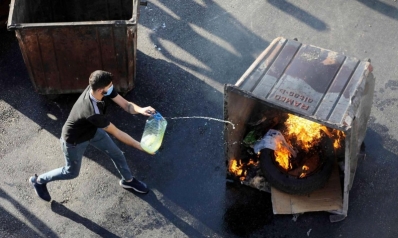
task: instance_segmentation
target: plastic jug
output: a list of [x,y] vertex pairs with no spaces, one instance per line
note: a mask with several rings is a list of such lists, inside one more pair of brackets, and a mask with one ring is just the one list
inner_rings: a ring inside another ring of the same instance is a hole
[[147,152],[151,154],[155,153],[160,147],[163,139],[167,124],[167,121],[162,117],[160,113],[156,112],[154,115],[150,116],[146,122],[143,134],[140,143],[142,148]]

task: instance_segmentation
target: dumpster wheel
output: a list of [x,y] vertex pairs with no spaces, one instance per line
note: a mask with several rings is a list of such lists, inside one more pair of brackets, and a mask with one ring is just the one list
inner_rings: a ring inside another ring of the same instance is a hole
[[296,177],[291,175],[286,172],[282,172],[274,160],[274,150],[268,149],[268,148],[261,150],[260,158],[260,167],[265,177],[271,185],[277,189],[290,194],[308,194],[317,189],[322,188],[331,176],[333,166],[335,162],[335,155],[333,147],[332,140],[328,137],[324,137],[319,145],[322,149],[319,156],[323,158],[323,163],[319,166],[317,170],[307,177],[301,178]]

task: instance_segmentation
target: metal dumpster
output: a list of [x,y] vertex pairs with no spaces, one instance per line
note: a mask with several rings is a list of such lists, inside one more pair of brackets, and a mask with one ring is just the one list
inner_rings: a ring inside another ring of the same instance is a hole
[[8,24],[8,30],[15,30],[23,58],[31,80],[37,92],[41,94],[56,94],[75,93],[83,91],[88,86],[88,78],[92,71],[100,69],[111,72],[114,76],[114,85],[119,92],[125,93],[133,88],[136,71],[136,54],[137,40],[138,0],[99,0],[95,1],[83,0],[62,1],[58,0],[11,0]]
[[[295,40],[290,40],[280,37],[272,42],[234,85],[226,85],[224,91],[224,119],[235,124],[234,129],[227,123],[224,128],[225,144],[225,151],[228,179],[265,191],[266,178],[280,179],[279,183],[286,182],[300,187],[305,183],[314,181],[309,178],[294,177],[287,173],[282,173],[275,165],[275,161],[263,163],[261,153],[259,161],[249,160],[244,158],[247,148],[244,144],[244,139],[249,130],[252,116],[257,114],[262,117],[254,117],[257,126],[263,124],[264,133],[278,124],[289,114],[311,121],[326,127],[327,131],[346,135],[341,137],[341,147],[335,147],[329,172],[333,171],[333,162],[335,166],[335,172],[323,188],[308,194],[289,194],[280,192],[272,185],[271,192],[274,214],[292,214],[313,211],[328,211],[335,214],[330,217],[331,221],[338,221],[344,219],[347,215],[349,200],[349,192],[352,186],[357,166],[358,159],[364,156],[362,147],[371,110],[375,81],[373,74],[373,68],[369,60],[364,61],[315,46],[303,44]],[[322,167],[319,173],[327,170]],[[256,154],[252,154],[251,158],[256,158]],[[266,171],[262,168],[267,166]]]

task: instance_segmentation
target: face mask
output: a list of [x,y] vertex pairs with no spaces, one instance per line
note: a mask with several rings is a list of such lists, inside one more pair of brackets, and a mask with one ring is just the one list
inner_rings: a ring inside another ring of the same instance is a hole
[[113,89],[113,85],[106,91],[108,92],[103,92],[103,94],[104,96],[108,96],[112,93]]

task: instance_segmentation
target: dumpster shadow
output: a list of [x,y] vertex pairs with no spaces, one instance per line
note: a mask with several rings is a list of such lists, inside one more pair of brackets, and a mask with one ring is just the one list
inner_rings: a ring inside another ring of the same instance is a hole
[[290,3],[285,0],[267,0],[267,2],[293,17],[312,28],[318,31],[326,31],[327,29],[327,24],[318,18],[312,15],[298,7]]
[[96,234],[102,237],[109,237],[113,238],[120,237],[106,229],[100,226],[94,222],[84,217],[83,217],[64,206],[64,205],[53,200],[51,203],[51,210],[55,213],[59,214],[59,215],[67,218],[76,223],[78,223],[84,226],[91,231]]
[[376,0],[356,0],[360,3],[375,11],[376,11],[392,19],[397,20],[398,20],[398,9],[392,5]]
[[[36,230],[30,228],[27,224],[11,213],[0,204],[0,237],[13,237],[18,234],[23,235],[29,234],[29,236],[40,237],[44,236],[49,237],[58,237],[48,226],[29,211],[20,203],[7,194],[1,187],[0,190],[0,198],[1,198],[12,204],[13,207],[24,217],[29,221],[30,225],[36,228]],[[4,200],[1,204],[5,204]]]

